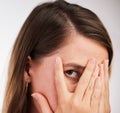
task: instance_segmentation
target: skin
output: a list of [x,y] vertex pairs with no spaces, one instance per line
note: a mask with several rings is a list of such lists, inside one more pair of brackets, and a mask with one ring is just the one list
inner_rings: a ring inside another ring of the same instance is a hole
[[[34,61],[29,57],[28,56],[30,66],[29,71],[29,75],[25,73],[25,81],[31,83],[32,96],[31,98],[30,109],[30,113],[81,113],[79,112],[86,113],[110,113],[109,97],[108,78],[108,54],[106,49],[96,41],[89,39],[84,36],[75,32],[70,34],[69,38],[70,39],[65,41],[63,45],[57,50],[48,56],[47,56],[43,58],[38,61]],[[68,71],[71,70],[73,71]]]

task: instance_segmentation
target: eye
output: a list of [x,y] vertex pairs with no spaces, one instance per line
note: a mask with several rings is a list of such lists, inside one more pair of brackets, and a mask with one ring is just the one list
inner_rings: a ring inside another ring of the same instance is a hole
[[66,76],[67,77],[74,81],[78,81],[80,77],[80,76],[79,72],[72,70],[68,70],[64,72]]

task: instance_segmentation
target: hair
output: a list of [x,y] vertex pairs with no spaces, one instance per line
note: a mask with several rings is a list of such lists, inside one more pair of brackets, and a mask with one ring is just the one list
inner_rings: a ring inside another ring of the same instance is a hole
[[75,4],[71,4],[63,0],[59,0],[57,1],[44,3],[35,7],[26,20],[21,29],[15,42],[11,56],[8,73],[8,79],[6,89],[6,93],[3,106],[3,113],[26,113],[28,109],[29,102],[28,95],[28,91],[26,88],[26,84],[24,78],[24,73],[26,66],[26,62],[29,55],[33,60],[39,59],[51,53],[60,48],[64,41],[68,36],[70,31],[72,32],[72,28],[74,27],[74,30],[78,33],[88,38],[96,41],[100,44],[105,47],[108,53],[109,59],[109,65],[110,67],[113,55],[113,53],[112,44],[109,36],[105,28],[100,20],[95,13],[94,13],[90,10]]

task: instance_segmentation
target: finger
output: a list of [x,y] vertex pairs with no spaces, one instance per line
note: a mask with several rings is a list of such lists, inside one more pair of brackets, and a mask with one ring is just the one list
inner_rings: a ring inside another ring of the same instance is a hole
[[105,76],[104,75],[104,63],[102,64],[100,64],[99,68],[100,66],[100,75],[103,80]]
[[108,67],[108,60],[105,60],[104,63],[104,79],[105,77],[104,82],[104,102],[105,110],[106,108],[108,112],[110,109],[109,95],[109,80]]
[[40,109],[42,113],[53,113],[50,107],[46,98],[41,94],[37,93],[33,93],[31,96],[36,100],[39,105]]
[[108,60],[105,60],[103,63],[103,68],[105,81],[105,86],[108,87],[109,86],[108,82],[109,80],[108,67]]
[[107,99],[109,100],[109,80],[108,67],[108,60],[105,60],[104,63],[104,71],[105,83],[105,87]]
[[[106,100],[107,99],[108,91],[108,79],[107,75],[108,77],[106,70],[106,62],[104,60],[103,64],[100,65],[100,76],[101,76],[103,81],[102,92],[102,97],[104,101]],[[105,102],[104,102],[104,103],[105,103]]]
[[99,113],[100,113],[104,112],[105,104],[105,98],[106,100],[105,94],[106,90],[105,92],[105,82],[104,69],[104,64],[100,64],[100,77],[101,77],[103,82],[102,86],[102,90],[100,102],[99,109]]
[[91,97],[94,90],[95,81],[98,76],[99,72],[99,68],[97,64],[94,72],[90,80],[90,82],[85,93],[84,97],[84,101],[86,101],[89,105],[91,101]]
[[98,77],[96,80],[93,94],[91,100],[91,107],[97,112],[96,110],[99,110],[99,107],[101,95],[102,81],[101,77]]
[[100,64],[100,76],[102,80],[102,84],[103,82],[102,87],[102,95],[103,101],[105,97],[104,96],[106,95],[104,95],[106,91],[105,90],[105,82],[104,69],[104,64]]
[[105,99],[103,94],[103,90],[102,90],[100,102],[99,107],[99,113],[104,113],[105,104],[105,100],[103,99]]
[[104,63],[100,65],[100,75],[102,78],[103,83],[102,86],[102,93],[100,103],[99,112],[101,113],[105,112],[109,112],[110,110],[109,95],[109,83],[108,68],[108,60],[106,60],[103,62]]
[[62,101],[63,100],[68,96],[68,92],[67,85],[66,85],[64,76],[62,62],[60,57],[58,57],[56,58],[55,71],[55,83],[58,97],[58,101]]
[[101,76],[103,81],[102,88],[102,93],[101,98],[100,105],[99,109],[100,107],[99,112],[102,113],[100,112],[105,112],[110,111],[109,95],[109,82],[108,69],[108,62],[106,59],[103,63],[103,64],[100,65],[100,76]]
[[78,98],[78,96],[81,101],[83,97],[86,89],[88,86],[89,82],[94,70],[96,64],[96,60],[94,59],[92,59],[90,60],[89,61],[85,69],[85,70],[82,75],[78,83],[77,87],[75,91],[75,95],[74,93],[75,98],[79,99]]

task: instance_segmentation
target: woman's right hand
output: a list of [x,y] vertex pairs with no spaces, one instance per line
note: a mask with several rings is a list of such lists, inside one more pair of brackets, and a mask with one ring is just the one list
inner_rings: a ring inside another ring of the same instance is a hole
[[[103,72],[104,73],[109,70],[105,70],[105,68],[102,68],[103,66],[103,64],[99,70],[98,66],[96,66],[96,62],[95,59],[93,59],[89,60],[85,69],[82,75],[74,92],[73,93],[69,92],[64,79],[63,68],[61,59],[59,57],[56,59],[55,70],[55,81],[57,93],[58,99],[58,104],[55,110],[56,111],[52,111],[47,101],[43,95],[36,93],[33,94],[39,105],[42,112],[43,113],[101,113],[102,110],[102,113],[110,113],[109,108],[109,106],[105,106],[107,107],[103,109],[102,103],[104,105],[110,103],[107,101],[109,100],[105,100],[106,98],[102,98],[104,95],[101,94],[103,93],[104,81],[105,81],[105,85],[107,84],[106,80],[104,80]],[[104,66],[104,67],[107,66],[107,62],[104,62]],[[108,91],[106,88],[104,91]],[[106,95],[105,96],[109,96],[110,95]],[[101,98],[103,99],[102,100],[101,102]],[[100,75],[101,74],[103,75]],[[107,98],[108,99],[108,97]]]

